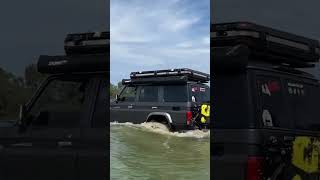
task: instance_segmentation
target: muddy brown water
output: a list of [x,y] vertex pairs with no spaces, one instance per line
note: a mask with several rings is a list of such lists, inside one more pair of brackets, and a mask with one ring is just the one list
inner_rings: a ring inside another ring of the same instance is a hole
[[168,132],[164,127],[154,124],[111,123],[111,135],[110,156],[111,160],[110,164],[111,178],[113,180],[129,180],[133,179],[146,180],[169,180],[173,179],[178,180],[192,179],[199,180],[208,180],[210,176],[209,172],[210,168],[210,132],[203,132],[198,130],[194,131],[190,131],[183,133],[176,133]]

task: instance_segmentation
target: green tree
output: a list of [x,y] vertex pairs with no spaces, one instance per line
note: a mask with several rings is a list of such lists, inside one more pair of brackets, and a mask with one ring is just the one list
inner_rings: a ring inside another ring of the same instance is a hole
[[114,99],[117,93],[118,95],[123,87],[122,82],[118,82],[118,83],[119,84],[115,85],[111,83],[110,84],[110,95],[111,99]]
[[26,87],[33,89],[31,90],[36,90],[37,88],[47,75],[42,74],[37,71],[37,66],[34,64],[29,64],[25,69],[25,83]]
[[44,79],[45,75],[37,72],[36,64],[32,64],[27,66],[25,70],[25,77],[19,77],[0,68],[0,82],[1,86],[0,91],[0,120],[8,120],[17,119],[19,111],[19,106],[26,103],[30,98],[39,85],[42,80]]

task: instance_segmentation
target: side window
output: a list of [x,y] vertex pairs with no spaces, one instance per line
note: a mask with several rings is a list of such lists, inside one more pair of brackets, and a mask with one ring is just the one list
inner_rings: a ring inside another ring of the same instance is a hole
[[83,112],[84,104],[86,98],[86,94],[89,87],[89,80],[63,80],[57,79],[49,82],[49,83],[44,90],[36,100],[30,111],[27,116],[28,122],[32,123],[33,126],[47,126],[53,128],[68,128],[79,127],[80,123],[81,113]]
[[258,113],[259,118],[261,118],[262,125],[265,127],[271,127],[290,128],[291,124],[290,123],[290,119],[288,115],[285,100],[285,94],[281,83],[281,79],[279,78],[268,76],[258,76],[257,79],[257,83],[256,81],[257,86],[259,106],[259,115]]
[[320,124],[318,121],[318,108],[317,104],[319,103],[319,90],[320,92],[319,86],[316,85],[299,82],[292,80],[286,80],[286,88],[288,103],[288,107],[291,113],[291,117],[294,122],[296,129],[307,130],[313,130],[320,131]]
[[201,85],[192,85],[191,88],[191,98],[192,102],[202,103],[205,102],[210,102],[210,90],[207,86]]
[[120,100],[124,102],[134,102],[135,100],[135,99],[137,92],[137,87],[135,86],[126,86],[123,90],[120,96]]
[[186,85],[173,85],[169,86],[163,86],[164,92],[164,96],[163,98],[164,102],[187,102],[188,98],[187,87]]
[[158,102],[159,86],[141,86],[139,93],[139,101],[142,102]]

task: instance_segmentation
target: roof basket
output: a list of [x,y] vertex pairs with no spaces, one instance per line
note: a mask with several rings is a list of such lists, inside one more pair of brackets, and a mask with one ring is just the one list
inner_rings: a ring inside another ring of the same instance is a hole
[[164,77],[168,78],[173,77],[179,77],[183,76],[184,77],[188,79],[186,80],[193,81],[202,82],[206,83],[206,82],[210,81],[210,75],[205,73],[193,70],[186,68],[183,68],[179,69],[172,69],[164,70],[148,71],[136,72],[132,72],[130,75],[131,80],[133,80],[145,78],[152,78],[159,77],[164,78]]
[[319,61],[320,53],[320,46],[318,41],[304,37],[281,31],[247,22],[236,22],[232,23],[211,24],[211,45],[213,49],[213,55],[214,51],[223,48],[228,48],[240,45],[244,45],[248,47],[249,51],[249,57],[253,57],[262,61],[279,64],[285,64],[295,68],[311,67],[314,63]]
[[110,33],[108,32],[90,32],[88,33],[68,34],[64,42],[64,48],[67,55],[78,54],[105,54],[109,53],[110,43]]

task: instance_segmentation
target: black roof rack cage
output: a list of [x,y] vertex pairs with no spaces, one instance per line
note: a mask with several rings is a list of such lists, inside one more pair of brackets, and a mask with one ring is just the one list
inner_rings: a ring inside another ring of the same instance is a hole
[[[170,76],[164,77],[160,76],[162,77],[152,77],[142,78],[124,79],[122,80],[122,84],[124,85],[128,85],[132,84],[136,85],[137,84],[173,84],[177,85],[178,84],[184,84],[191,80],[186,76]],[[203,83],[207,83],[207,81],[201,81]],[[195,81],[198,82],[200,82],[199,81]]]
[[158,77],[166,77],[183,76],[187,77],[189,81],[207,82],[210,81],[210,75],[202,72],[186,68],[182,68],[180,69],[173,69],[161,70],[149,71],[133,72],[130,74],[130,78],[133,79],[145,78]]
[[279,64],[288,64],[293,66],[302,67],[310,67],[310,64],[314,63],[319,61],[320,53],[320,48],[319,41],[300,36],[282,31],[277,30],[267,27],[247,22],[234,22],[228,23],[211,24],[211,48],[224,47],[230,47],[242,44],[246,45],[250,50],[250,54],[259,57],[268,57],[263,60],[266,61],[272,60]]
[[87,33],[84,33],[70,34],[69,33],[65,39],[64,44],[65,51],[67,55],[74,54],[98,54],[103,53],[101,54],[106,54],[110,52],[109,47],[110,49],[110,33],[108,32],[91,32]]

